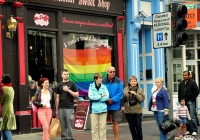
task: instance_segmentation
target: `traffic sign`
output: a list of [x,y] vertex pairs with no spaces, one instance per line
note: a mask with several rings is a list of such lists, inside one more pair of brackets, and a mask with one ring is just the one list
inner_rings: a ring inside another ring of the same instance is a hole
[[158,48],[171,47],[172,46],[171,35],[171,12],[163,12],[165,13],[161,13],[153,14],[153,23],[152,21],[153,27],[153,46],[154,48]]

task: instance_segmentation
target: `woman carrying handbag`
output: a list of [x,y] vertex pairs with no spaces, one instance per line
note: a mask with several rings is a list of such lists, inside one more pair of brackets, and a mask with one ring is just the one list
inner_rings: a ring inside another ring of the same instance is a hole
[[54,95],[53,91],[50,91],[49,88],[49,80],[46,78],[41,78],[39,81],[41,85],[41,90],[38,90],[35,95],[33,102],[33,103],[37,108],[38,106],[38,117],[42,125],[43,129],[43,139],[41,140],[50,140],[49,135],[49,130],[50,122],[52,118],[52,114],[55,113],[55,102]]

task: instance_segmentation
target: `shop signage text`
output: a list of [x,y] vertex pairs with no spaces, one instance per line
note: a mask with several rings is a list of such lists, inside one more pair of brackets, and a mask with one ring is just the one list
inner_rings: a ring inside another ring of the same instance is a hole
[[63,17],[62,20],[63,23],[70,24],[76,24],[80,26],[81,27],[85,26],[83,25],[88,26],[94,26],[106,28],[113,28],[113,23],[107,23],[109,22],[103,23],[91,22],[90,20],[86,21],[75,20],[74,22],[74,20],[70,20],[69,18],[69,20],[65,17]]
[[63,13],[62,21],[63,29],[66,30],[73,30],[84,31],[90,33],[88,32],[105,33],[114,34],[114,26],[113,19],[111,18],[107,18],[95,16],[83,15],[77,14]]
[[94,11],[109,13],[116,14],[122,14],[123,4],[123,0],[18,0],[20,1],[24,1],[28,4],[27,5],[31,3],[29,2],[37,3],[41,3],[54,6],[54,7],[58,6],[72,8],[76,8],[85,10]]
[[48,26],[49,24],[49,16],[47,14],[39,13],[41,14],[36,13],[33,18],[36,25],[44,26]]

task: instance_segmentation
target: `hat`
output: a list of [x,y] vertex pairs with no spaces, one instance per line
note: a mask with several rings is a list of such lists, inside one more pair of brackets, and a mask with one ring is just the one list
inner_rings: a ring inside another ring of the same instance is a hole
[[8,84],[11,83],[11,79],[9,74],[3,74],[2,79],[2,81],[0,81],[4,84]]

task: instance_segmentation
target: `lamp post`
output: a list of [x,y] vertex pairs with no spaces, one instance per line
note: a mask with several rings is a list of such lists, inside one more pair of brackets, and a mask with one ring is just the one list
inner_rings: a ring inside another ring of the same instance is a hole
[[8,30],[10,32],[6,32],[6,37],[12,39],[13,38],[15,33],[16,33],[17,26],[17,22],[16,19],[14,19],[12,15],[11,15],[10,19],[7,20],[7,24]]

